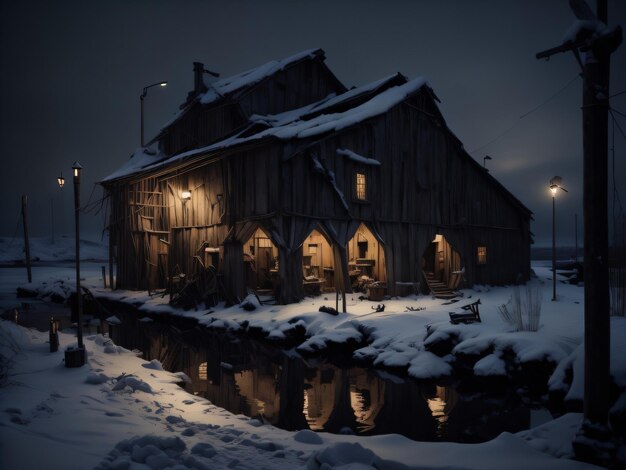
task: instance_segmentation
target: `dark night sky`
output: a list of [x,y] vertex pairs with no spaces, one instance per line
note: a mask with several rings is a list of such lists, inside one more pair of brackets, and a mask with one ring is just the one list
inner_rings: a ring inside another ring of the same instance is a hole
[[[486,154],[494,158],[488,164],[492,174],[536,214],[532,228],[538,245],[549,244],[551,233],[551,201],[547,186],[551,176],[560,175],[568,192],[557,200],[559,241],[574,243],[574,213],[579,215],[579,237],[582,230],[582,136],[580,71],[572,54],[560,54],[547,62],[535,59],[535,53],[559,44],[574,18],[566,1],[519,0],[459,1],[244,1],[70,1],[46,2],[1,0],[0,59],[0,150],[2,157],[0,212],[1,235],[13,236],[19,219],[21,194],[28,193],[31,233],[42,236],[50,233],[52,205],[56,233],[73,233],[73,206],[70,167],[76,159],[84,166],[83,202],[100,200],[103,191],[93,184],[118,168],[139,144],[139,96],[144,86],[162,80],[170,81],[166,89],[151,89],[145,102],[147,141],[170,118],[193,85],[192,62],[197,60],[226,77],[306,49],[321,47],[326,51],[327,64],[347,87],[364,84],[399,71],[411,78],[424,75],[439,97],[445,119],[472,156],[481,163]],[[612,94],[626,90],[626,44],[612,56]],[[626,138],[616,134],[616,177],[622,199],[626,204]],[[609,0],[609,23],[626,26],[626,1]],[[85,215],[84,232],[97,239],[104,227],[103,215]],[[626,115],[626,93],[612,99],[613,108]],[[62,191],[57,187],[55,179],[61,170],[69,183]],[[626,133],[626,117],[617,116],[619,124]]]

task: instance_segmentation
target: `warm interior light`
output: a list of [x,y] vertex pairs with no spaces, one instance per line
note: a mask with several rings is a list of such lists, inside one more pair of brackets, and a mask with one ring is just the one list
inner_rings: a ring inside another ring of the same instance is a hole
[[78,175],[78,168],[74,168],[74,176],[77,177]]
[[182,196],[183,201],[187,201],[191,199],[191,191],[187,190],[186,191],[182,191],[181,198]]
[[487,262],[487,247],[485,246],[478,246],[477,249],[477,264],[482,265],[486,264]]
[[366,200],[366,175],[363,173],[356,173],[356,198],[360,200]]

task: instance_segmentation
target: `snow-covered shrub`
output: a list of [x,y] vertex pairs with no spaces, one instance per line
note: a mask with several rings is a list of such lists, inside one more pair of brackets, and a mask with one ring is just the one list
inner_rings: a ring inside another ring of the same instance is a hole
[[515,331],[538,331],[539,325],[542,302],[542,293],[538,288],[526,287],[523,299],[519,287],[515,286],[513,296],[508,303],[498,307],[500,313],[503,320],[515,328]]

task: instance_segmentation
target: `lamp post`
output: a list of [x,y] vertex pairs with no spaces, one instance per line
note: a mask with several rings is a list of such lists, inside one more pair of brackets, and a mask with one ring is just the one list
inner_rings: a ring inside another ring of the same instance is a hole
[[[77,297],[76,301],[77,315],[77,336],[78,348],[68,347],[65,352],[65,363],[66,367],[80,367],[85,364],[86,358],[86,354],[83,342],[82,321],[82,307],[83,307],[80,282],[80,225],[79,221],[80,205],[80,176],[82,167],[78,162],[74,162],[72,168],[73,172],[74,194],[75,224],[75,246],[76,268],[76,293]],[[65,182],[60,176],[58,180],[60,185]]]
[[140,96],[141,120],[140,129],[141,127],[141,147],[145,146],[144,145],[144,111],[143,104],[144,100],[147,95],[147,89],[158,86],[163,87],[167,86],[167,81],[163,81],[156,83],[147,86],[143,88],[143,92]]
[[552,194],[552,260],[553,282],[553,294],[552,301],[556,301],[556,233],[556,223],[555,200],[556,195],[559,189],[564,190],[562,191],[567,192],[567,190],[561,186],[562,177],[558,176],[554,176],[554,177],[550,179],[550,185],[549,187]]
[[488,171],[486,168],[486,161],[488,160],[492,160],[492,157],[491,157],[487,155],[483,158],[483,168]]

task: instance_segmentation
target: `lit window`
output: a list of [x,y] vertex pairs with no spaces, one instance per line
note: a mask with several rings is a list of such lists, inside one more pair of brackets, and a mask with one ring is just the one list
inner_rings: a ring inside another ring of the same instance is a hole
[[478,246],[477,249],[477,262],[479,265],[486,264],[487,262],[487,247],[485,246]]
[[363,173],[356,173],[356,198],[359,200],[366,200],[366,175]]
[[207,370],[207,362],[204,362],[200,364],[198,368],[198,375],[199,380],[206,380],[208,379]]

